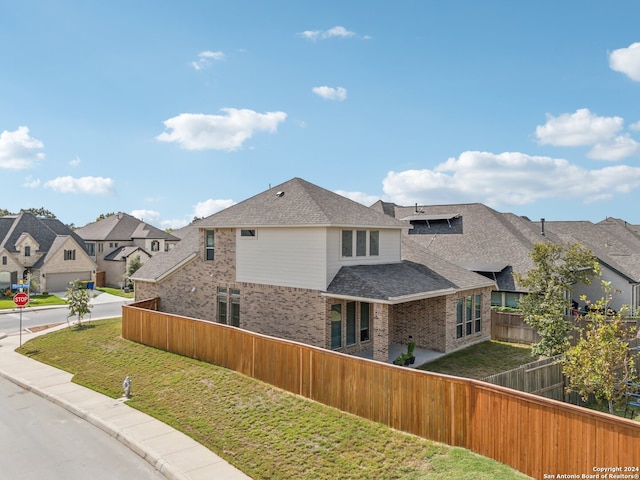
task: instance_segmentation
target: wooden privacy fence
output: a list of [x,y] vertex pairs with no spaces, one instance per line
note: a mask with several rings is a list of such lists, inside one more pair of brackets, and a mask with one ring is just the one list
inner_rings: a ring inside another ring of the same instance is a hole
[[508,371],[503,372],[487,377],[483,381],[493,384],[561,401],[565,401],[565,385],[562,367],[562,362],[563,354],[529,363]]
[[[565,388],[567,384],[562,368],[563,354],[540,360],[503,372],[484,378],[483,381],[508,388],[574,404],[580,404],[581,398],[576,392],[566,393]],[[640,339],[636,337],[628,340],[629,346],[637,362],[637,348],[640,343]]]
[[491,331],[492,339],[501,341],[517,343],[531,344],[539,342],[541,339],[538,333],[524,321],[523,315],[519,313],[500,312],[492,309],[491,314]]
[[149,310],[141,305],[154,308],[152,300],[123,307],[122,332],[124,338],[157,348],[219,365],[299,395],[391,427],[435,441],[466,448],[511,466],[535,478],[542,478],[546,474],[593,474],[594,468],[640,466],[640,427],[636,422],[479,381],[430,373],[350,356],[306,345],[274,338],[215,323]]

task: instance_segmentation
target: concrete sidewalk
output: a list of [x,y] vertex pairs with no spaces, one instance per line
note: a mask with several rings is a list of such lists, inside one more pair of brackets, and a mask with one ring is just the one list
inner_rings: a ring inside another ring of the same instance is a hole
[[[150,416],[128,406],[124,398],[114,399],[71,382],[72,375],[14,352],[19,343],[17,336],[13,335],[0,340],[0,375],[23,387],[59,405],[101,429],[117,439],[151,464],[167,478],[173,480],[203,480],[207,479],[234,480],[250,480],[250,478],[189,437]],[[31,338],[49,332],[45,331],[23,335],[23,344]],[[135,382],[131,391],[135,394]],[[53,329],[67,327],[64,325]]]

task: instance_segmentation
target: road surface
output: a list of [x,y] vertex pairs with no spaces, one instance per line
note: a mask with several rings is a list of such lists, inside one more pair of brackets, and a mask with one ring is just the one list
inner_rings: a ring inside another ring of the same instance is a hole
[[33,480],[39,479],[56,480],[160,480],[165,478],[148,463],[111,436],[59,406],[0,377],[0,477],[8,479]]
[[[27,307],[22,310],[22,329],[67,322],[68,307],[61,307],[46,309],[34,309]],[[91,315],[84,318],[91,319],[114,317],[120,317],[122,314],[122,306],[126,299],[120,302],[102,303],[94,305],[91,310]],[[0,311],[0,332],[10,335],[19,334],[20,328],[20,313],[16,310],[9,313],[5,311]],[[78,320],[75,317],[70,320]]]

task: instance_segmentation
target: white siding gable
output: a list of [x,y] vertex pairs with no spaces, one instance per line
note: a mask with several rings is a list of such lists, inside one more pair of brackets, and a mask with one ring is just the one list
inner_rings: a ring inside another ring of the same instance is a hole
[[327,268],[326,264],[327,238],[326,228],[321,227],[301,228],[287,227],[275,228],[266,227],[255,229],[256,237],[242,237],[240,228],[236,230],[236,278],[238,282],[245,282],[322,290],[326,288]]

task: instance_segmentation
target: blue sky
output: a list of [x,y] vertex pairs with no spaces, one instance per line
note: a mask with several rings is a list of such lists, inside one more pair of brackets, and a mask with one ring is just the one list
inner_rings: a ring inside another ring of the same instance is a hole
[[635,0],[445,1],[181,1],[69,1],[3,0],[0,5],[0,209],[46,207],[64,222],[82,226],[106,212],[125,211],[161,228],[177,228],[296,176],[369,205],[380,199],[403,205],[482,202],[500,211],[553,220],[601,220],[610,215],[640,225],[640,3]]

